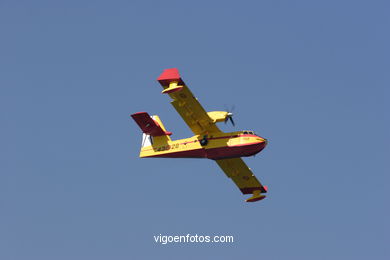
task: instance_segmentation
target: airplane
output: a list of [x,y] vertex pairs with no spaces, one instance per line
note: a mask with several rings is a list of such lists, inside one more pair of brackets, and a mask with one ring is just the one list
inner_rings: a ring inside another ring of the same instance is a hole
[[266,147],[268,140],[257,135],[252,131],[239,131],[227,133],[223,132],[217,127],[216,123],[231,121],[234,126],[233,113],[225,111],[218,111],[206,112],[187,86],[182,79],[177,68],[165,69],[161,75],[157,79],[163,88],[162,94],[168,94],[172,100],[171,103],[195,135],[187,139],[171,140],[172,132],[167,131],[158,115],[151,116],[146,112],[140,112],[130,115],[141,129],[143,133],[142,143],[140,153],[140,158],[205,158],[214,160],[229,178],[236,184],[243,194],[253,194],[250,198],[246,199],[246,202],[253,202],[261,200],[266,197],[263,193],[267,193],[267,187],[262,185],[241,158],[251,156],[257,154]]

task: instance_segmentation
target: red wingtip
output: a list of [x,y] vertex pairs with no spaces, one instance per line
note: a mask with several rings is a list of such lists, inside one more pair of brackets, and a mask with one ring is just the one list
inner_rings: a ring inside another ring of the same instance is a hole
[[181,80],[179,72],[177,68],[171,68],[169,69],[165,69],[163,72],[157,79],[162,85],[168,84],[172,81],[177,81]]

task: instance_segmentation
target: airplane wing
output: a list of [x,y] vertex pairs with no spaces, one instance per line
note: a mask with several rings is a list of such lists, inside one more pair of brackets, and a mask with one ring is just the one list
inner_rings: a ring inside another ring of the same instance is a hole
[[190,128],[195,135],[205,135],[205,134],[221,132],[220,130],[209,116],[205,110],[194,96],[190,90],[185,84],[181,78],[177,68],[165,69],[158,79],[157,79],[164,89],[162,92],[163,94],[167,94],[173,99],[171,103]]
[[217,163],[222,169],[228,177],[232,179],[235,184],[236,184],[243,194],[252,194],[254,195],[245,201],[252,202],[260,200],[266,197],[260,193],[267,193],[267,187],[262,185],[257,179],[250,169],[241,158],[232,158],[230,159],[226,159],[216,160]]

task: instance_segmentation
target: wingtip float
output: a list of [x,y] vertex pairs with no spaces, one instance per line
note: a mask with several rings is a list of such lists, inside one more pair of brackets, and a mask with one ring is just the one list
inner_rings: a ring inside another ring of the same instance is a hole
[[182,79],[177,68],[165,69],[157,79],[163,88],[162,93],[169,95],[172,100],[171,103],[189,127],[193,132],[194,136],[185,139],[173,140],[170,137],[173,133],[166,130],[160,118],[156,115],[151,116],[145,112],[140,112],[130,115],[141,129],[143,133],[143,137],[140,155],[141,158],[204,158],[215,160],[220,167],[229,178],[236,184],[243,194],[252,194],[252,197],[246,199],[246,202],[254,202],[264,199],[267,191],[267,187],[263,186],[241,158],[254,155],[263,150],[267,144],[267,140],[257,135],[252,131],[239,131],[227,133],[221,131],[216,124],[218,122],[226,122],[233,114],[225,111],[216,111],[206,112],[187,86]]

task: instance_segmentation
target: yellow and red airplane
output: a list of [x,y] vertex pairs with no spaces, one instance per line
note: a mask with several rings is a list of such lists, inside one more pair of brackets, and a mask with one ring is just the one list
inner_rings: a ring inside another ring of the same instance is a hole
[[167,131],[159,117],[157,115],[151,116],[145,112],[140,112],[130,115],[140,127],[143,133],[142,147],[140,153],[140,158],[206,158],[215,160],[225,173],[239,188],[243,194],[252,194],[252,196],[245,201],[252,202],[264,199],[267,188],[260,183],[250,169],[240,157],[252,156],[263,150],[267,144],[267,140],[257,135],[252,131],[241,131],[226,133],[222,132],[216,125],[217,122],[225,122],[230,119],[234,125],[231,113],[224,111],[218,111],[206,112],[204,109],[181,78],[177,68],[165,69],[162,74],[157,79],[164,89],[161,93],[170,95],[172,100],[171,103],[193,132],[194,136],[189,138],[177,140],[172,140],[170,137],[172,133]]

